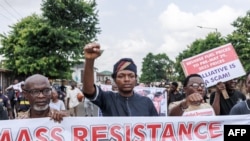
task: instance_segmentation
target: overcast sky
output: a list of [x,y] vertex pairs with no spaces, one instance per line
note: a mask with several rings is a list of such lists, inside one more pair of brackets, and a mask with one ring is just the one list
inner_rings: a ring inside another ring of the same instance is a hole
[[[104,50],[102,56],[97,59],[95,66],[98,70],[100,72],[105,70],[112,71],[114,63],[123,57],[131,57],[137,65],[139,76],[141,73],[141,68],[143,59],[150,51],[154,54],[165,53],[174,61],[176,56],[195,40],[198,38],[204,38],[210,32],[214,32],[216,28],[224,36],[225,36],[233,31],[231,24],[238,16],[245,16],[246,12],[249,10],[250,0],[211,0],[207,1],[201,0],[97,0],[97,9],[99,12],[99,26],[102,31],[98,36],[98,41]],[[10,31],[9,26],[14,24],[23,18],[34,13],[41,14],[40,5],[43,0],[0,0],[0,31],[1,33]],[[199,28],[196,26],[201,26],[205,28]]]

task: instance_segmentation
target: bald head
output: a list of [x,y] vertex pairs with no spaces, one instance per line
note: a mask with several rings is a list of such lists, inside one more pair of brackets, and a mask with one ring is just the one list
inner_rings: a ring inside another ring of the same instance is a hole
[[[34,74],[26,79],[24,83],[23,90],[24,90],[23,92],[24,96],[28,99],[30,103],[30,107],[33,114],[31,117],[41,117],[41,115],[35,115],[37,114],[36,112],[46,111],[49,112],[48,110],[51,97],[51,86],[49,82],[48,78],[40,74]],[[42,117],[46,117],[48,114],[49,113],[45,113]]]
[[43,75],[39,74],[35,74],[31,76],[26,79],[24,83],[24,89],[34,89],[34,85],[35,87],[38,86],[43,86],[50,87],[50,84],[48,78]]

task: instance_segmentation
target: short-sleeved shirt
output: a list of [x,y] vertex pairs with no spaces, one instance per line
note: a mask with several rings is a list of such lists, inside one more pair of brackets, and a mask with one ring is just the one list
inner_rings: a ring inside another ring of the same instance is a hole
[[74,89],[68,88],[67,89],[67,94],[66,98],[69,98],[69,108],[73,108],[79,105],[79,102],[77,96],[78,93],[82,93],[81,90],[76,87]]
[[21,92],[18,96],[17,100],[18,100],[19,105],[18,109],[19,113],[21,111],[24,111],[22,112],[29,110],[30,106],[30,104],[28,100],[26,99],[25,98]]
[[49,108],[55,109],[59,111],[67,109],[65,107],[65,106],[64,102],[61,100],[59,98],[57,102],[53,102],[51,99],[49,106],[51,107]]
[[[228,92],[229,97],[228,99],[224,99],[223,95],[220,95],[220,115],[229,115],[231,108],[236,104],[241,101],[242,101],[246,100],[246,96],[241,92],[236,90],[232,92]],[[213,92],[212,94],[211,92],[210,99],[210,103],[212,106],[215,96],[215,92]]]
[[119,94],[115,92],[109,91],[104,91],[99,87],[96,86],[96,92],[94,96],[90,97],[86,94],[84,95],[88,98],[96,105],[101,109],[103,116],[159,116],[152,101],[147,97],[134,93],[132,96],[128,97],[124,97]]

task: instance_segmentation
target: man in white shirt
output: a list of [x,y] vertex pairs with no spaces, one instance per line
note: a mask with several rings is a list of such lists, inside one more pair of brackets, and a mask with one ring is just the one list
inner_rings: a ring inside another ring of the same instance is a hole
[[67,110],[70,110],[70,115],[73,116],[77,116],[78,107],[79,103],[77,96],[78,93],[82,93],[80,89],[76,87],[78,86],[77,85],[76,82],[72,81],[71,83],[71,87],[68,87],[67,90],[67,97],[66,95],[67,103]]

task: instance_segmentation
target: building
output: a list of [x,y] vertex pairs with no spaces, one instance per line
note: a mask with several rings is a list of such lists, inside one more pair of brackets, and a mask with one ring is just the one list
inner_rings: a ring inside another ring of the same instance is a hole
[[2,89],[3,90],[9,86],[12,82],[11,71],[6,69],[0,68],[0,85]]
[[[95,83],[97,84],[101,83],[103,84],[107,78],[111,80],[112,80],[111,76],[112,72],[109,71],[97,72],[99,70],[96,68],[94,68],[94,73]],[[72,79],[78,83],[82,83],[83,74],[84,68],[83,70],[84,66],[84,63],[76,65],[72,68],[73,72],[72,75]]]
[[106,79],[110,79],[112,82],[112,76],[111,78],[112,72],[108,71],[104,71],[102,72],[97,72],[96,77],[96,81],[99,83],[104,84]]

